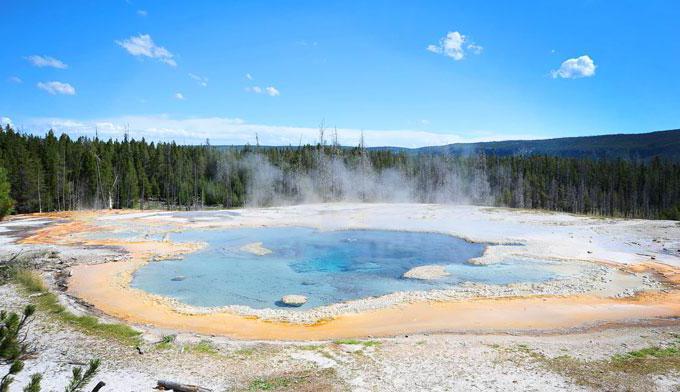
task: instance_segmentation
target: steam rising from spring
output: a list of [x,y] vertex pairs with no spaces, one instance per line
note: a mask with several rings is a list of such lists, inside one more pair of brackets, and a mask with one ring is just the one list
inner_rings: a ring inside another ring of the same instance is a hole
[[395,167],[376,169],[365,151],[358,156],[349,158],[347,154],[336,154],[332,148],[318,148],[311,156],[311,162],[296,164],[284,159],[274,162],[265,155],[253,152],[238,160],[225,160],[222,165],[222,175],[226,180],[237,171],[244,172],[247,179],[246,206],[256,207],[325,202],[397,202],[446,203],[487,205],[493,202],[486,174],[482,164],[477,168],[446,157],[420,156],[405,159],[404,163]]

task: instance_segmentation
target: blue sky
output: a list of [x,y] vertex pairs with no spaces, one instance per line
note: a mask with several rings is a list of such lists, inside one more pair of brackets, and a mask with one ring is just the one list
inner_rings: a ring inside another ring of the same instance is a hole
[[50,127],[73,134],[94,134],[95,126],[102,136],[120,137],[127,127],[133,137],[194,143],[210,138],[213,144],[253,143],[257,132],[263,144],[293,144],[315,140],[320,122],[337,129],[342,144],[356,144],[363,129],[368,145],[418,146],[453,142],[654,131],[680,127],[680,32],[680,1],[489,1],[485,2],[423,1],[246,1],[154,2],[137,0],[48,2],[3,0],[0,30],[4,55],[0,65],[0,118],[26,131],[42,133]]

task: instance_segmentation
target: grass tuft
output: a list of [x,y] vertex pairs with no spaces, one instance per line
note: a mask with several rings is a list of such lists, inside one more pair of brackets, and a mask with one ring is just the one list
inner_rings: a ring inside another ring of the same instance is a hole
[[252,392],[257,391],[270,391],[274,390],[283,391],[317,391],[336,390],[338,386],[343,383],[337,379],[337,375],[333,369],[325,369],[320,371],[305,371],[288,373],[281,375],[255,379],[249,383],[247,390]]
[[25,289],[31,293],[44,293],[48,291],[47,287],[41,277],[35,272],[30,270],[24,269],[20,269],[15,272],[15,280],[22,285]]
[[184,346],[184,351],[193,353],[209,355],[215,355],[219,354],[217,349],[210,341],[206,340],[202,340],[195,344],[188,344]]
[[624,354],[617,354],[612,357],[612,361],[617,362],[622,362],[639,359],[650,358],[680,357],[680,348],[676,346],[671,346],[663,348],[654,346],[634,351],[629,352]]
[[256,349],[254,348],[243,348],[233,352],[234,355],[243,357],[247,357],[251,356],[256,353]]
[[282,377],[274,377],[266,379],[258,379],[254,380],[250,383],[249,390],[254,391],[258,391],[271,390],[289,387],[292,381],[290,378]]
[[341,340],[336,340],[332,343],[342,345],[362,345],[366,347],[378,346],[381,345],[381,342],[371,340],[363,341],[352,339],[339,339]]
[[158,350],[167,350],[172,348],[176,337],[175,335],[166,335],[161,338],[161,341],[155,344],[155,348]]

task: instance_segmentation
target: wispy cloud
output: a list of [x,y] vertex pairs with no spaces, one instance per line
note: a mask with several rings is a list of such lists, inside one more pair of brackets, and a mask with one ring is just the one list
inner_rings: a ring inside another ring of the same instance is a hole
[[565,60],[558,69],[551,71],[552,78],[574,79],[578,78],[591,77],[595,75],[596,67],[597,67],[592,59],[587,54],[579,57]]
[[178,92],[176,92],[173,96],[175,99],[180,100],[184,100],[186,99],[182,93]]
[[37,87],[47,92],[52,95],[75,95],[76,91],[74,87],[68,83],[65,83],[57,81],[52,81],[48,82],[41,82],[37,83]]
[[64,69],[68,68],[68,65],[58,59],[48,56],[32,55],[25,58],[33,65],[37,67],[50,67],[60,69]]
[[248,92],[258,94],[265,94],[273,97],[278,96],[280,95],[280,91],[275,87],[274,86],[270,86],[263,88],[259,86],[250,86],[245,88],[245,91]]
[[249,80],[253,80],[253,78],[251,74],[250,73],[246,73],[245,76],[246,79]]
[[469,52],[477,55],[482,53],[483,47],[474,43],[469,41],[468,37],[457,31],[448,32],[446,36],[440,39],[438,43],[428,45],[426,49],[430,52],[443,55],[452,58],[457,61],[464,60],[466,53],[466,47]]
[[265,92],[270,96],[279,96],[280,94],[279,90],[272,86],[268,86],[270,87],[266,87]]
[[139,9],[141,10],[137,10],[137,12],[136,12],[138,16],[144,17],[148,16],[148,12],[145,10]]
[[[167,115],[149,115],[147,116],[127,116],[89,120],[83,120],[59,118],[41,118],[31,119],[25,122],[28,127],[39,134],[51,128],[61,132],[67,132],[72,135],[94,135],[96,127],[101,135],[114,138],[122,138],[129,124],[130,135],[138,139],[144,137],[148,140],[165,141],[175,140],[180,143],[197,144],[209,138],[212,144],[234,145],[254,144],[256,132],[262,145],[296,145],[301,141],[305,143],[316,143],[318,136],[318,128],[255,124],[247,122],[239,118],[212,117],[196,118],[174,118]],[[412,130],[363,130],[365,140],[367,146],[391,146],[416,147],[447,144],[458,142],[472,142],[511,139],[520,139],[537,138],[537,135],[500,135],[489,132],[465,132],[464,136],[460,135]],[[343,145],[357,145],[361,137],[362,129],[337,128],[339,140]]]
[[152,58],[169,65],[173,67],[177,66],[174,56],[170,51],[163,47],[155,44],[150,35],[146,34],[139,34],[141,35],[131,37],[120,41],[115,41],[118,45],[124,48],[130,54],[137,57],[138,56]]
[[208,79],[204,77],[192,73],[188,73],[189,77],[197,82],[197,83],[203,87],[207,87],[208,83]]
[[8,78],[8,81],[14,83],[18,84],[23,83],[23,81],[20,77],[16,76],[12,76]]
[[482,46],[475,44],[469,44],[467,47],[472,53],[478,55],[482,53],[484,48]]

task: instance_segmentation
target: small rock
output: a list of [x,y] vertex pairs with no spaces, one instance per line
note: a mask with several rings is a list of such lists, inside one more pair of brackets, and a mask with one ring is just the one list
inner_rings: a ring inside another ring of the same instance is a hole
[[176,276],[171,279],[171,281],[182,281],[186,279],[186,276]]
[[449,275],[445,268],[445,266],[441,265],[425,265],[423,266],[414,267],[402,275],[404,278],[425,280],[429,280],[441,278]]
[[292,306],[297,307],[301,306],[307,302],[307,297],[302,295],[287,295],[282,297],[280,302],[286,306]]

